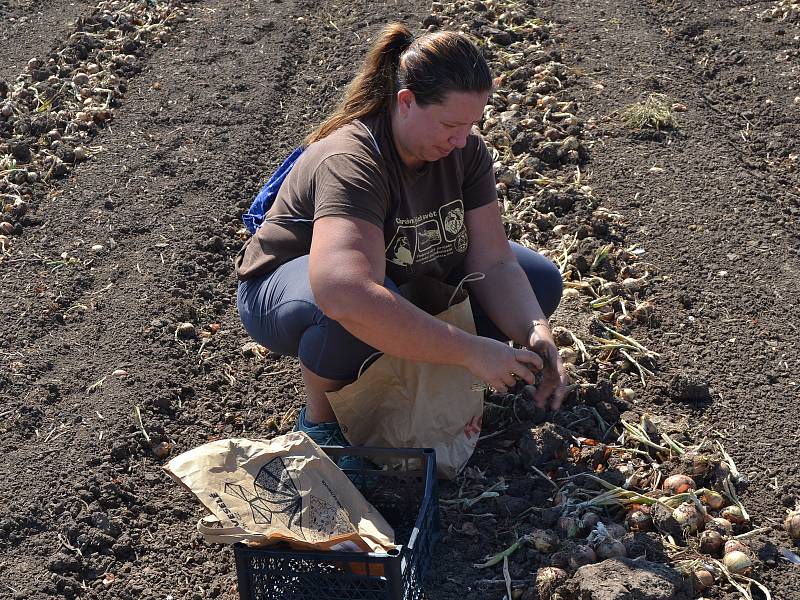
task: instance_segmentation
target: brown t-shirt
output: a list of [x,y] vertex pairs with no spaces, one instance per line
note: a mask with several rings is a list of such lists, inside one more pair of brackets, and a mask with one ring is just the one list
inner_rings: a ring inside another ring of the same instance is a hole
[[373,223],[384,231],[387,276],[399,285],[423,275],[443,280],[463,261],[469,243],[464,217],[465,212],[497,200],[491,156],[478,135],[470,135],[464,148],[455,150],[440,160],[427,163],[419,170],[409,169],[401,160],[394,145],[389,114],[383,112],[345,126],[307,148],[291,169],[262,225],[240,251],[236,260],[237,277],[243,280],[262,275],[295,258],[309,253],[314,220],[326,216],[352,216]]

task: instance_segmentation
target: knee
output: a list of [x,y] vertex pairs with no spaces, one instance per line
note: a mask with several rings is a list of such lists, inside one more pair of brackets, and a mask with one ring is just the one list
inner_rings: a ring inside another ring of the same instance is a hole
[[549,267],[541,276],[545,284],[541,299],[537,294],[539,300],[539,304],[546,315],[549,317],[555,312],[561,300],[561,296],[564,291],[564,280],[561,276],[561,272],[555,264],[548,260]]
[[548,318],[555,312],[560,302],[563,291],[563,279],[561,273],[556,265],[551,261],[544,259],[544,264],[537,269],[535,273],[527,273],[531,284],[541,308]]

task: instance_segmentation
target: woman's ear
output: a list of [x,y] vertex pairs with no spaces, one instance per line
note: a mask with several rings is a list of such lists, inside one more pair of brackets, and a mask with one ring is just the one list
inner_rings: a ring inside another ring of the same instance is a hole
[[412,108],[415,103],[415,95],[411,90],[404,88],[397,92],[397,106],[400,116],[404,118],[407,117]]

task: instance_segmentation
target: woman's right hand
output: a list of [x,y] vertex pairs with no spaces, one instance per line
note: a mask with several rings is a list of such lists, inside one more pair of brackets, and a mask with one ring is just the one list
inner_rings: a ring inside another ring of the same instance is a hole
[[542,371],[543,361],[539,355],[527,349],[515,349],[507,344],[490,338],[475,336],[471,341],[471,346],[468,352],[463,365],[474,375],[482,380],[498,392],[503,393],[514,386],[518,378],[529,384],[534,384],[534,372]]

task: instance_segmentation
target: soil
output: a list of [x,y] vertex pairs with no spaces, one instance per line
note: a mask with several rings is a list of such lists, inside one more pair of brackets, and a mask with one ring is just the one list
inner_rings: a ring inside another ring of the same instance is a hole
[[[96,155],[29,199],[28,216],[14,232],[12,254],[0,263],[0,597],[173,598],[237,597],[232,552],[205,544],[194,529],[202,507],[165,475],[151,448],[163,440],[174,444],[172,455],[219,437],[275,435],[290,430],[304,396],[295,359],[242,351],[248,340],[236,313],[232,260],[242,243],[240,216],[267,177],[337,101],[376,31],[390,19],[417,25],[430,14],[429,4],[405,0],[335,3],[293,0],[229,2],[206,0],[188,5],[188,17],[162,47],[149,47],[111,123],[92,140]],[[655,377],[627,403],[602,392],[583,399],[612,423],[629,408],[668,421],[692,439],[720,440],[750,483],[740,493],[755,526],[773,528],[757,538],[759,577],[778,599],[800,598],[800,572],[776,553],[792,544],[779,525],[800,497],[797,420],[800,364],[796,311],[800,305],[800,179],[796,165],[800,125],[798,25],[757,18],[772,2],[552,1],[544,0],[528,6],[538,17],[553,21],[562,62],[574,72],[561,96],[577,100],[587,147],[581,168],[598,202],[625,221],[624,233],[602,232],[643,248],[660,278],[651,288],[656,313],[636,339],[660,354]],[[560,460],[558,431],[550,425],[536,430],[512,431],[484,440],[469,468],[473,480],[507,476],[508,492],[469,511],[443,510],[443,537],[425,586],[428,598],[503,598],[501,569],[479,570],[472,565],[512,544],[526,506],[547,506],[553,490],[529,474],[528,463],[548,472]],[[69,37],[72,20],[91,11],[90,2],[0,2],[0,78],[12,82],[30,60]],[[685,105],[676,130],[638,133],[622,126],[618,111],[654,91]],[[531,550],[515,554],[511,574],[515,587],[527,587],[543,557]],[[581,313],[565,300],[553,322],[574,327]],[[647,560],[662,560],[660,539],[637,536]],[[525,523],[555,528],[557,514],[536,511]],[[524,422],[569,424],[529,408]],[[182,322],[193,323],[196,338],[175,335]],[[138,406],[149,443],[132,416]],[[441,485],[442,497],[454,497],[453,484]],[[735,597],[715,586],[708,597]],[[63,252],[78,261],[53,265]],[[499,432],[488,413],[486,433]]]

